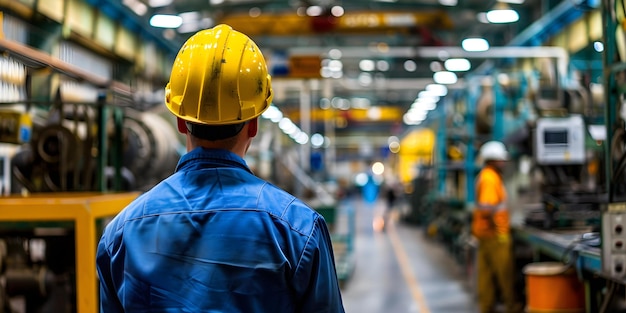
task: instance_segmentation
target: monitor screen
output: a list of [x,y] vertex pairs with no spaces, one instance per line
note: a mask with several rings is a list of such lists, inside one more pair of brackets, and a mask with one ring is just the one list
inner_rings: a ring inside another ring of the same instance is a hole
[[568,137],[567,130],[565,129],[560,129],[556,130],[545,130],[544,133],[544,144],[551,145],[567,145],[568,143]]

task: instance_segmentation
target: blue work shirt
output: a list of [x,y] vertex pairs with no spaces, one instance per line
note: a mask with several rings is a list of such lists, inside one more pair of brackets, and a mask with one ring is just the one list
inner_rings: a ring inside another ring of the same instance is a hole
[[175,173],[132,202],[108,224],[99,242],[97,254],[97,268],[100,281],[100,312],[272,312],[344,312],[328,228],[322,216],[295,197],[254,175],[240,156],[225,150],[197,148],[183,156],[179,162]]

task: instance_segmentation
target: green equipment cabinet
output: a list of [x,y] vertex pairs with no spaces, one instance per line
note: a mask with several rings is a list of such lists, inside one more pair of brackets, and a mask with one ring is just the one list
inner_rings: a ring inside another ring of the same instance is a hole
[[334,204],[319,205],[313,208],[324,217],[331,233],[331,237],[335,258],[337,273],[340,284],[344,284],[351,276],[353,272],[355,264],[354,255],[354,250],[355,216],[353,206],[346,202],[332,203]]

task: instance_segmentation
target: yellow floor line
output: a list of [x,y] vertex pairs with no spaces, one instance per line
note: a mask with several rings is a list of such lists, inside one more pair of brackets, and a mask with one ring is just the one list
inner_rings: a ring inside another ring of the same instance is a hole
[[404,278],[411,292],[411,294],[418,307],[420,313],[430,313],[429,309],[415,274],[412,269],[409,259],[396,231],[394,223],[390,221],[389,226],[387,231],[394,251]]

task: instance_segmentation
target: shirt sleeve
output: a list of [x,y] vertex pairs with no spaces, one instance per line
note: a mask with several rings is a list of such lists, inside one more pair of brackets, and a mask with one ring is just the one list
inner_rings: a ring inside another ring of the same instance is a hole
[[100,313],[122,313],[124,310],[120,301],[117,296],[117,292],[113,282],[111,256],[107,247],[106,232],[105,233],[99,242],[96,255],[96,264],[100,288]]
[[298,312],[302,312],[306,313],[311,312],[319,313],[323,312],[334,313],[345,313],[344,309],[337,277],[333,250],[329,232],[326,224],[323,218],[319,217],[316,223],[297,268],[295,281],[302,285],[295,288],[302,291],[299,303]]

